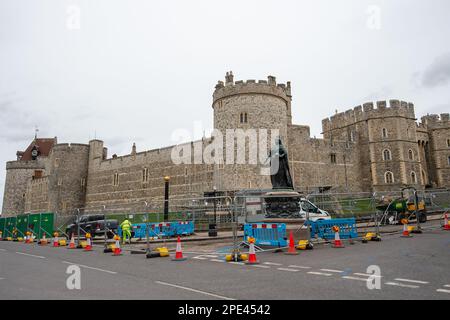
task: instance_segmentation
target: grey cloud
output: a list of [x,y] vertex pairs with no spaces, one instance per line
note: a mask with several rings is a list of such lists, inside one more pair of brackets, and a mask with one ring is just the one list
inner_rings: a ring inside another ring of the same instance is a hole
[[446,85],[450,82],[450,52],[442,55],[436,58],[433,62],[424,72],[422,78],[422,85],[426,87],[431,88]]

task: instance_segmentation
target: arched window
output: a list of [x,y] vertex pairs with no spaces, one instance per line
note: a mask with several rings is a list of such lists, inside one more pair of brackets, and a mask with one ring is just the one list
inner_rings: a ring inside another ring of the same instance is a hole
[[394,182],[394,176],[392,172],[388,171],[385,174],[385,183],[388,184],[393,184]]
[[388,132],[386,128],[383,128],[382,131],[382,136],[383,138],[387,138],[388,136]]
[[244,112],[240,114],[240,123],[248,123],[248,114],[245,112]]
[[390,161],[392,158],[391,151],[389,149],[385,149],[383,152],[383,160],[386,161]]
[[408,156],[409,160],[414,160],[414,152],[410,149],[408,152]]
[[411,172],[411,182],[414,184],[418,183],[417,182],[417,177],[415,172]]

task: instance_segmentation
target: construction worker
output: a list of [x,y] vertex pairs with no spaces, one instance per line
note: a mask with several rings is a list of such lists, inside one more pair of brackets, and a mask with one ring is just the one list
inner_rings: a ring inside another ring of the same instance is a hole
[[120,226],[122,230],[122,243],[125,244],[127,238],[127,236],[131,244],[131,232],[132,226],[131,222],[127,219],[125,219],[120,225]]

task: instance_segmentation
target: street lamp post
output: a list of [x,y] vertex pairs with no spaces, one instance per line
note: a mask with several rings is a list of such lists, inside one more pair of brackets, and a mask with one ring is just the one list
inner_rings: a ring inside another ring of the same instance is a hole
[[217,210],[216,197],[216,193],[217,191],[215,185],[213,188],[213,203],[214,221],[209,226],[209,231],[208,235],[211,237],[216,237],[217,235]]
[[167,222],[169,219],[169,186],[170,178],[169,176],[165,176],[164,178],[165,184],[164,203],[164,222]]

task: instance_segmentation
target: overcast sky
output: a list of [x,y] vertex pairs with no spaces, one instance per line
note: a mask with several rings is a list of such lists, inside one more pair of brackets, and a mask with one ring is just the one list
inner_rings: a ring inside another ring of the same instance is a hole
[[293,90],[293,122],[311,125],[311,134],[320,137],[322,119],[368,101],[400,99],[415,103],[417,117],[430,113],[450,112],[450,0],[327,0],[300,1],[296,0],[156,1],[142,0],[0,0],[0,165],[0,203],[2,202],[6,160],[15,160],[15,151],[25,149],[33,138],[35,125],[39,127],[39,137],[58,137],[58,142],[86,143],[94,137],[104,140],[110,155],[130,153],[132,143],[136,142],[138,151],[170,145],[172,131],[182,128],[192,131],[195,121],[201,121],[206,130],[212,127],[212,94],[217,80],[223,80],[226,71],[233,70],[236,80],[265,79],[269,74],[276,76],[278,82],[292,81]]

